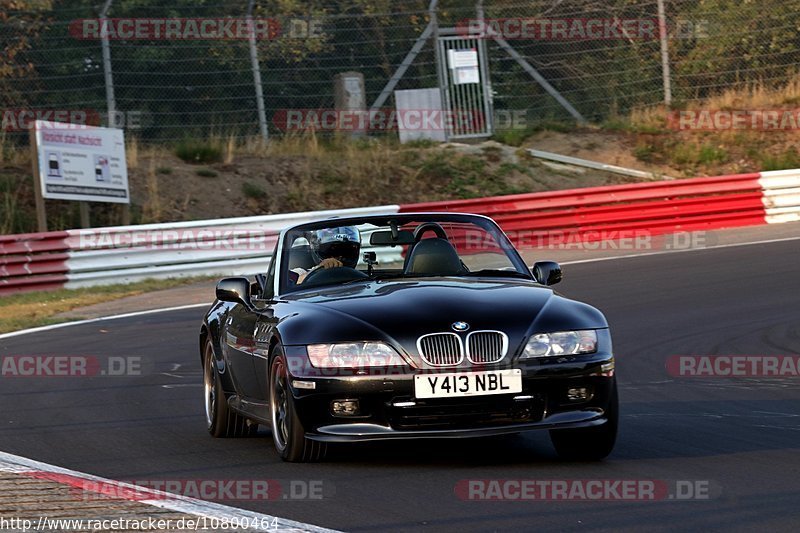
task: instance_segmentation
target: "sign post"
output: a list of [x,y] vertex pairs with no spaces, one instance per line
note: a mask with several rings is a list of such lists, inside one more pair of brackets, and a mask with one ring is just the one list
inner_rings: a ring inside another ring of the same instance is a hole
[[37,202],[37,217],[40,229],[47,226],[44,211],[44,199],[72,200],[81,202],[81,224],[88,226],[89,211],[87,202],[106,202],[124,204],[130,204],[130,199],[123,130],[36,120],[31,141]]
[[35,203],[36,208],[37,228],[38,232],[47,232],[47,223],[46,210],[39,173],[39,166],[35,127],[30,132],[31,161],[33,174]]

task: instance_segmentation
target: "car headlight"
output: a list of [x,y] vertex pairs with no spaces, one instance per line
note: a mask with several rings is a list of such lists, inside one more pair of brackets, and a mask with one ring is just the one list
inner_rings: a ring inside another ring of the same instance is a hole
[[382,342],[356,342],[352,343],[324,344],[309,345],[307,349],[311,365],[317,368],[355,368],[385,366],[406,366],[405,362],[393,348]]
[[593,353],[597,351],[597,332],[593,330],[581,330],[579,331],[569,331],[550,333],[542,333],[533,335],[529,340],[521,356],[523,358],[573,355]]

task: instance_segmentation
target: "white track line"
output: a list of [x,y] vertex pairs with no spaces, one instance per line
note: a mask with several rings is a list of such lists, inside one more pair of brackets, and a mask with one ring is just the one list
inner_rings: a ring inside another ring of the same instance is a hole
[[64,475],[120,489],[114,493],[117,498],[129,491],[134,494],[143,490],[154,495],[154,499],[131,499],[131,501],[194,516],[212,518],[229,521],[238,519],[240,522],[245,519],[253,526],[245,529],[257,531],[292,531],[316,533],[334,532],[334,530],[219,504],[155,490],[79,472],[3,452],[0,452],[0,471],[23,474],[31,472],[43,472]]
[[8,333],[0,334],[0,340],[25,334],[41,332],[72,326],[81,325],[123,318],[127,318],[151,314],[195,308],[204,307],[208,307],[212,304],[210,303],[191,304],[187,305],[164,308],[127,313],[123,314],[100,317],[61,323],[20,330]]
[[[0,334],[0,340],[27,334],[47,331],[72,326],[81,325],[116,319],[133,317],[164,312],[210,306],[210,303],[195,304],[135,312],[75,321],[49,325]],[[693,248],[673,250],[667,250],[626,255],[577,260],[561,262],[562,265],[571,265],[607,261],[678,253],[704,251],[774,243],[795,241],[800,240],[800,237],[789,237],[785,238],[719,245],[702,248]]]

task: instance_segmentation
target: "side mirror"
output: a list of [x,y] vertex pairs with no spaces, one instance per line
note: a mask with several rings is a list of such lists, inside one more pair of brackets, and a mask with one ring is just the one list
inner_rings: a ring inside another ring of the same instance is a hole
[[535,279],[542,285],[549,286],[559,283],[562,279],[562,271],[560,266],[558,263],[551,261],[540,261],[535,263],[531,270]]
[[225,278],[219,281],[216,286],[216,298],[221,301],[242,304],[248,309],[252,309],[252,305],[250,301],[250,295],[251,283],[246,277],[232,277],[230,278]]

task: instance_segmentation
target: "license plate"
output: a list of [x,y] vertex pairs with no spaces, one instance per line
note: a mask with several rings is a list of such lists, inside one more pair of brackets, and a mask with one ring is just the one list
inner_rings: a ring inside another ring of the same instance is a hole
[[459,397],[518,393],[522,391],[522,385],[521,370],[517,369],[506,370],[454,373],[415,375],[415,395],[417,399]]

